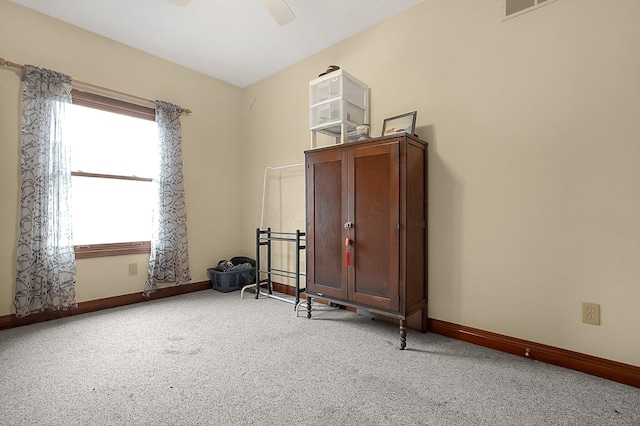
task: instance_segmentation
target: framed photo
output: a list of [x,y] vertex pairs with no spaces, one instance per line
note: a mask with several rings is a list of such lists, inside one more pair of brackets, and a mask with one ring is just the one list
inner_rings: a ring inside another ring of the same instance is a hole
[[385,119],[383,123],[382,132],[381,136],[385,136],[398,133],[402,133],[406,132],[412,135],[414,134],[415,130],[417,111],[413,111],[408,113],[393,117]]

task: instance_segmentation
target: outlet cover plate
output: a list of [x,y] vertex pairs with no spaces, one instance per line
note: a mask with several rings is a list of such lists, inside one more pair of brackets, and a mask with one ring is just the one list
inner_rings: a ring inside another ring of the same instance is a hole
[[131,263],[127,266],[129,266],[129,276],[133,276],[138,274],[138,267],[137,263]]
[[582,307],[582,321],[589,324],[600,325],[600,306],[599,304],[583,302]]

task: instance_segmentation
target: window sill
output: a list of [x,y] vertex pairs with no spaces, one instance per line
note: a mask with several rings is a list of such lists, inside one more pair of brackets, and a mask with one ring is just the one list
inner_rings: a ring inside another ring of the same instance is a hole
[[75,256],[76,259],[94,258],[101,257],[125,255],[138,254],[150,254],[150,241],[140,241],[138,242],[100,244],[82,245],[74,246]]

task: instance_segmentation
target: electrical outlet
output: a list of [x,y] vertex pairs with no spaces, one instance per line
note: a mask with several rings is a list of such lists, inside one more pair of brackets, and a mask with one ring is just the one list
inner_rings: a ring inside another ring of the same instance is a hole
[[138,267],[137,263],[130,263],[129,266],[129,276],[137,275],[138,273]]
[[590,324],[600,325],[600,306],[599,304],[583,302],[582,307],[582,322]]

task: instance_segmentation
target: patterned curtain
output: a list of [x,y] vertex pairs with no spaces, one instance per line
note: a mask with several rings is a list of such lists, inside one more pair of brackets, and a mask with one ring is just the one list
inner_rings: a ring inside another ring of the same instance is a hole
[[72,233],[70,207],[70,147],[66,145],[62,136],[65,105],[71,102],[71,77],[59,73],[27,65],[23,67],[23,96],[21,162],[21,201],[19,231],[17,246],[17,273],[14,305],[17,317],[24,317],[34,312],[65,309],[76,306],[76,269]]
[[183,172],[181,127],[180,120],[181,108],[164,101],[156,101],[156,121],[158,126],[160,149],[160,169],[157,181],[158,200],[154,215],[154,227],[151,244],[151,252],[147,279],[143,293],[148,296],[157,290],[157,283],[174,283],[179,284],[191,281],[189,265],[187,229],[187,221]]

